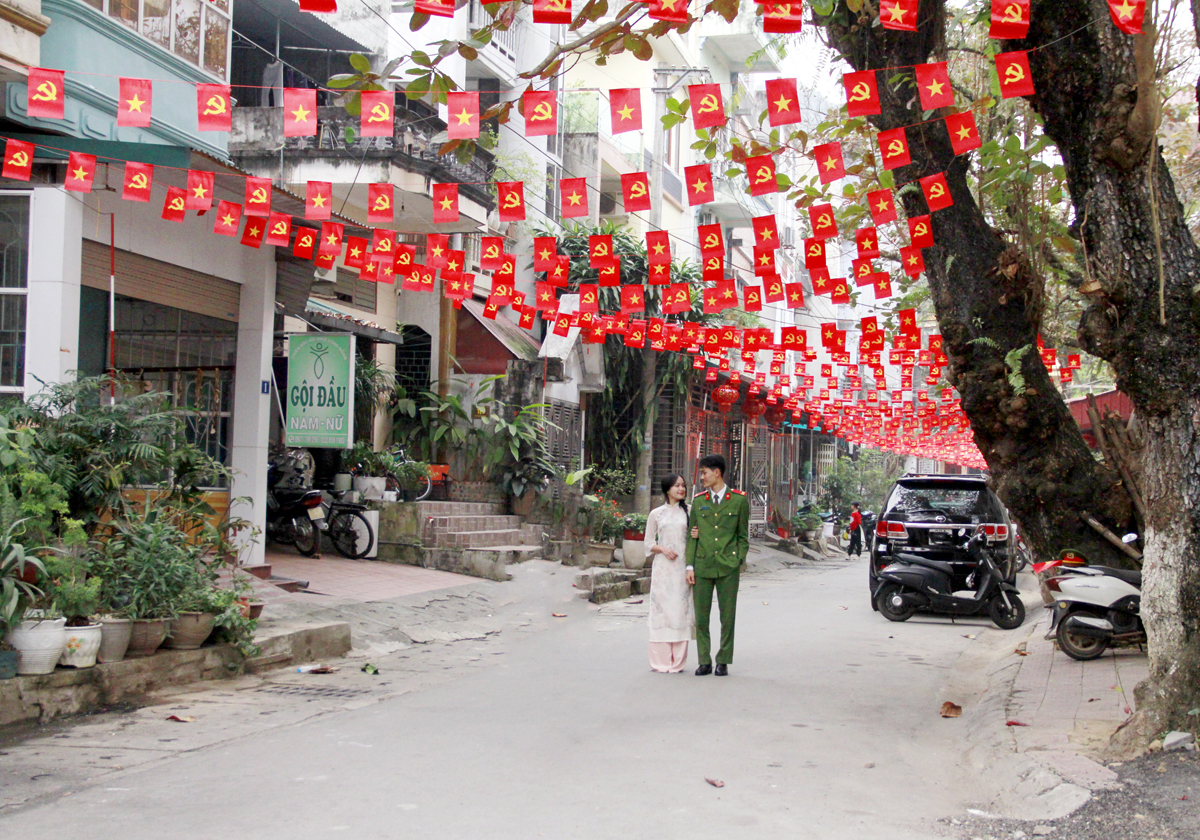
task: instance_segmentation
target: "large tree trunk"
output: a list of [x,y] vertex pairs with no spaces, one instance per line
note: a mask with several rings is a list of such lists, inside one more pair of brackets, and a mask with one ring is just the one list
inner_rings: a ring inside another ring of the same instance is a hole
[[[1098,560],[1121,563],[1120,555],[1078,517],[1083,509],[1115,528],[1123,528],[1132,519],[1130,502],[1114,470],[1094,459],[1037,353],[1036,342],[1042,311],[1043,279],[1034,274],[1027,259],[988,224],[967,183],[968,156],[955,157],[942,121],[923,122],[911,86],[880,83],[882,114],[869,118],[879,131],[907,125],[913,164],[894,171],[898,187],[944,170],[955,204],[932,215],[935,246],[923,252],[952,382],[958,389],[976,441],[990,468],[993,486],[1020,524],[1036,555],[1047,556],[1071,546]],[[945,1],[923,0],[917,34],[885,30],[842,8],[826,22],[829,41],[857,71],[910,66],[945,57]],[[909,217],[927,213],[920,191],[906,190],[901,199]],[[1024,348],[1018,367],[1024,386],[1013,389],[1004,357]]]
[[[1087,275],[1100,287],[1080,323],[1081,346],[1112,363],[1119,388],[1132,399],[1144,430],[1143,468],[1147,509],[1143,614],[1150,637],[1150,680],[1138,687],[1139,715],[1120,740],[1132,747],[1166,728],[1193,728],[1197,721],[1185,713],[1200,703],[1200,450],[1200,258],[1156,141],[1159,95],[1155,85],[1154,36],[1148,19],[1145,35],[1127,37],[1110,24],[1105,0],[1034,0],[1029,40],[1008,45],[1016,49],[1048,45],[1030,56],[1038,94],[1030,100],[1063,157],[1076,218],[1075,227],[1087,251]],[[1077,31],[1099,17],[1103,21]]]

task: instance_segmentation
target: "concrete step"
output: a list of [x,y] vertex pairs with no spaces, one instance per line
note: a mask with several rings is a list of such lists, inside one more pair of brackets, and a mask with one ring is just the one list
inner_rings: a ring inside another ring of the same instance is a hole
[[523,523],[521,517],[508,515],[449,515],[428,517],[424,522],[425,544],[435,543],[438,536],[444,533],[512,529],[519,529]]
[[432,517],[461,516],[487,516],[504,515],[508,512],[504,504],[473,502],[424,501],[416,503],[419,515],[424,519]]
[[471,548],[510,545],[525,545],[524,541],[526,532],[519,528],[509,529],[487,530],[459,532],[448,532],[438,538],[437,547],[458,548]]
[[281,576],[272,575],[266,580],[270,583],[284,591],[293,593],[307,590],[310,581],[305,580],[293,579]]
[[498,545],[468,548],[462,552],[470,564],[493,569],[493,574],[488,576],[496,580],[510,580],[512,576],[504,570],[505,566],[536,559],[542,559],[542,550],[540,545]]

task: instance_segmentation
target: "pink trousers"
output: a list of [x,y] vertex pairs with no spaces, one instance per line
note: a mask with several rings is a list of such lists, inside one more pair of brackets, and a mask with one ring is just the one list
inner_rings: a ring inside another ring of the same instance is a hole
[[653,671],[665,673],[676,673],[682,671],[686,663],[689,644],[688,640],[679,642],[649,642],[649,662]]

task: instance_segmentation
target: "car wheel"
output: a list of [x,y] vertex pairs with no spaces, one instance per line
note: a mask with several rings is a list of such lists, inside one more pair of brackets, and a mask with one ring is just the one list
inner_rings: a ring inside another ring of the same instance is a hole
[[1010,630],[1018,628],[1024,623],[1026,612],[1023,602],[1017,593],[1008,593],[1007,603],[1003,593],[998,593],[988,602],[988,609],[991,620],[1001,629]]
[[[895,584],[887,584],[879,592],[875,601],[876,607],[881,614],[890,621],[901,622],[908,620],[915,613],[915,607],[902,601],[900,597],[903,591],[901,587]],[[899,605],[895,602],[900,599]]]

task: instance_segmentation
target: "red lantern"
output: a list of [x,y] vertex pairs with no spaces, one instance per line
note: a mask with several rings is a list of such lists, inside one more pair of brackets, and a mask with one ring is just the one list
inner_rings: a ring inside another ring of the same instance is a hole
[[767,419],[769,423],[778,425],[784,422],[790,416],[791,410],[787,408],[786,404],[782,402],[778,402],[771,407],[767,415]]
[[753,423],[757,423],[759,419],[767,410],[767,404],[761,399],[756,398],[745,401],[742,407],[742,412],[745,417]]
[[727,383],[725,383],[715,388],[712,394],[713,401],[717,403],[719,411],[724,412],[728,412],[739,396],[739,389]]

